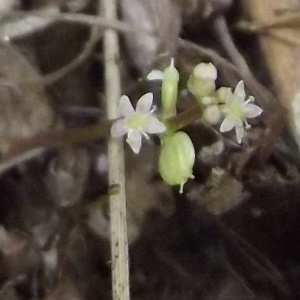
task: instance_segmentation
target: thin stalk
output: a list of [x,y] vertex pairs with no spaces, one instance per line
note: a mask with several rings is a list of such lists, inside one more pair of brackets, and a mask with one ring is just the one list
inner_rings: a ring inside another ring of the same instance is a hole
[[[109,139],[108,144],[109,174],[109,182],[110,186],[119,186],[118,192],[110,195],[110,211],[111,233],[111,256],[112,284],[113,300],[130,300],[129,285],[128,245],[127,238],[126,200],[125,186],[124,151],[123,141],[120,139]],[[112,29],[107,29],[104,34],[104,49],[105,71],[105,79],[107,106],[107,115],[110,120],[118,117],[118,103],[121,95],[120,72],[118,64],[119,60],[119,49],[118,36],[116,31]],[[116,0],[101,0],[104,17],[111,20],[117,20],[117,13]]]

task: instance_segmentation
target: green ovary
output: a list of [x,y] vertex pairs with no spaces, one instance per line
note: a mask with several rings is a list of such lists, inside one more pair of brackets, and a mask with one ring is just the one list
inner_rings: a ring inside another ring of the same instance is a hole
[[128,127],[128,128],[136,130],[141,130],[145,127],[146,123],[146,119],[147,119],[145,114],[139,113],[137,113],[132,116],[128,118],[127,117],[126,124]]
[[239,119],[243,119],[245,115],[245,114],[242,107],[239,105],[234,104],[229,107],[228,106],[228,110],[230,114],[231,115]]

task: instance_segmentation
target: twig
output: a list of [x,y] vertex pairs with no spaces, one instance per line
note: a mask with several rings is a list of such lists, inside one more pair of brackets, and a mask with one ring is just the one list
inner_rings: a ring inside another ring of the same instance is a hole
[[252,74],[246,61],[242,55],[238,50],[229,31],[229,29],[226,21],[224,15],[220,15],[215,18],[215,19],[213,23],[214,30],[217,38],[229,57],[235,65],[240,71],[242,73],[246,76],[249,77],[253,77],[253,74]]
[[32,11],[28,12],[14,11],[4,14],[0,14],[3,18],[1,19],[0,36],[3,38],[7,37],[9,38],[13,38],[22,36],[22,32],[18,33],[12,32],[10,30],[11,25],[10,18],[18,18],[16,19],[25,18],[31,18],[29,17],[40,18],[44,20],[44,21],[48,19],[50,23],[56,21],[61,21],[70,23],[74,23],[93,26],[95,25],[105,29],[109,28],[114,29],[118,31],[125,32],[131,32],[135,31],[131,26],[124,22],[116,19],[108,18],[103,18],[98,16],[94,16],[80,13],[62,13],[42,11]]
[[[43,84],[48,85],[50,85],[54,83],[75,69],[87,59],[91,54],[99,39],[101,35],[97,26],[95,26],[91,28],[90,37],[86,43],[83,49],[79,55],[72,61],[68,64],[53,72],[42,76],[40,79],[35,79],[35,83],[37,80]],[[31,79],[27,79],[27,83],[29,80]]]
[[[11,141],[10,147],[7,153],[6,153],[1,157],[0,166],[0,175],[4,172],[20,164],[29,160],[34,157],[39,155],[39,149],[46,149],[50,147],[58,147],[67,144],[80,144],[98,141],[102,139],[109,139],[111,123],[115,120],[103,120],[97,124],[85,127],[81,127],[69,129],[55,130],[51,130],[39,133],[29,137],[21,137]],[[174,130],[178,130],[197,119],[201,116],[201,112],[199,109],[198,105],[193,105],[175,116],[166,120],[167,126]],[[97,116],[97,110],[92,111],[94,116]]]
[[[111,234],[111,257],[112,279],[112,284],[113,300],[130,300],[129,285],[128,245],[127,238],[126,198],[125,191],[124,152],[123,140],[113,140],[108,141],[109,178],[109,185],[119,185],[119,192],[115,194],[110,195],[110,212]],[[107,113],[109,120],[118,117],[118,102],[120,98],[121,91],[120,80],[120,73],[118,65],[119,57],[119,46],[117,33],[111,29],[107,29],[104,34],[105,77],[107,105]],[[102,0],[104,18],[115,20],[117,16],[116,0]]]
[[0,85],[7,85],[13,87],[19,84],[28,84],[32,83],[34,84],[38,83],[46,85],[50,85],[54,83],[62,78],[75,69],[87,59],[91,54],[100,37],[99,29],[95,25],[91,30],[90,37],[80,54],[73,60],[71,62],[55,71],[48,74],[43,75],[39,75],[39,77],[34,77],[25,79],[17,80],[0,78]]
[[300,12],[294,12],[291,14],[286,14],[282,16],[276,17],[274,20],[262,22],[252,22],[244,21],[237,23],[237,27],[241,29],[246,29],[244,30],[255,32],[268,29],[289,28],[299,29],[300,23]]
[[[270,107],[272,108],[274,97],[270,92],[253,77],[250,77],[240,71],[237,67],[221,56],[217,52],[213,50],[183,39],[178,39],[178,51],[190,51],[195,53],[200,56],[204,56],[209,58],[217,67],[223,68],[230,72],[237,80],[243,79],[250,92],[256,99],[259,104],[265,108]],[[230,83],[228,80],[228,84]]]
[[0,166],[0,174],[14,167],[23,162],[24,162],[40,154],[39,149],[46,149],[50,147],[55,147],[67,144],[79,144],[96,141],[108,137],[110,128],[112,121],[103,121],[98,124],[86,127],[60,130],[52,130],[38,133],[30,137],[21,137],[11,141],[10,147],[7,153],[6,153],[1,157]]
[[3,162],[1,162],[0,167],[0,175],[4,173],[6,171],[14,167],[30,160],[40,155],[48,149],[45,147],[38,147],[40,148],[35,148],[32,150],[30,150],[15,156],[10,159],[8,159]]

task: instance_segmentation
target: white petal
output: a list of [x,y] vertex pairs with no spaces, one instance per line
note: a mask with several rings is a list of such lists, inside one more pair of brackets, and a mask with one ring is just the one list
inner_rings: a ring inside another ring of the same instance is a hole
[[246,118],[253,118],[259,116],[262,112],[263,110],[261,108],[254,104],[247,104],[244,108],[244,110]]
[[152,106],[153,98],[153,93],[145,93],[138,101],[136,107],[136,112],[143,112],[145,113],[150,112]]
[[243,136],[244,136],[244,129],[242,121],[241,122],[240,124],[239,121],[237,125],[236,123],[235,130],[237,141],[240,145],[241,144]]
[[226,132],[231,130],[235,125],[235,119],[229,116],[227,116],[223,121],[220,127],[220,132]]
[[139,153],[141,147],[142,133],[139,131],[135,130],[131,130],[128,132],[128,136],[126,140],[126,141],[130,146],[135,153]]
[[120,98],[119,111],[120,115],[124,117],[131,115],[134,113],[135,113],[135,111],[132,105],[128,96],[124,95]]
[[220,103],[228,103],[232,97],[232,90],[230,88],[226,87],[221,87],[217,90],[216,95],[217,93],[217,99],[218,99]]
[[165,125],[156,118],[156,117],[149,115],[147,119],[147,122],[144,128],[144,131],[147,133],[152,134],[157,133],[161,133],[165,131],[166,129]]
[[125,120],[123,119],[122,119],[115,121],[112,125],[111,130],[110,128],[110,133],[112,137],[119,137],[127,133],[128,131],[128,129],[125,123]]
[[155,69],[153,70],[148,74],[146,78],[149,80],[164,80],[164,72]]
[[246,98],[244,86],[244,82],[242,79],[241,82],[240,80],[235,88],[234,92],[234,96],[235,94],[240,100],[241,98],[244,102],[245,96]]

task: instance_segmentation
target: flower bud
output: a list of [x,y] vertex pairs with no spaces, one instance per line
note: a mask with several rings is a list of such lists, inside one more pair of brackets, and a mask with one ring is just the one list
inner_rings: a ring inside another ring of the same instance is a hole
[[217,71],[215,67],[212,63],[200,63],[194,68],[193,72],[193,76],[199,79],[206,79],[210,80],[215,81],[217,77]]
[[174,60],[172,57],[170,65],[164,71],[164,78],[162,83],[161,92],[162,109],[163,113],[163,118],[168,118],[173,116],[176,115],[176,107],[178,92],[179,73],[178,72],[174,65]]
[[203,105],[202,101],[201,101],[203,97],[211,95],[215,90],[215,81],[217,77],[217,71],[215,67],[212,63],[199,63],[194,69],[192,74],[191,74],[187,83],[187,86],[189,90],[195,97],[199,105]]
[[204,96],[201,100],[201,102],[204,106],[208,106],[212,104],[213,104],[214,100],[214,98],[210,96]]
[[193,144],[190,138],[186,133],[180,131],[170,135],[168,135],[163,138],[163,142],[160,153],[159,160],[159,168],[160,174],[165,182],[171,185],[180,185],[180,193],[184,192],[183,191],[183,186],[189,178],[194,178],[193,173],[192,175],[195,158],[195,152]]
[[203,114],[203,118],[211,125],[215,125],[219,123],[221,119],[221,113],[220,109],[218,105],[212,104],[214,105],[210,105],[205,108]]
[[227,102],[228,99],[232,97],[232,92],[230,88],[228,87],[221,87],[215,92],[215,96],[219,104],[223,104]]

